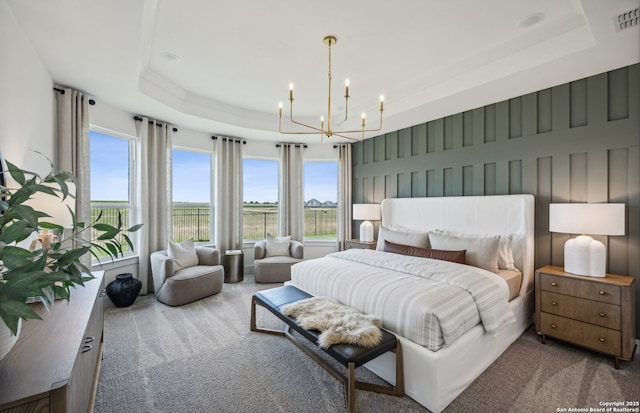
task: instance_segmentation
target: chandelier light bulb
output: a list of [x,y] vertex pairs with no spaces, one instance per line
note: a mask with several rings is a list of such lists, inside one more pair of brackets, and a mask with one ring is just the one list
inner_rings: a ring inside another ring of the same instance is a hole
[[348,77],[345,82],[345,86],[348,87],[350,86],[350,83]]

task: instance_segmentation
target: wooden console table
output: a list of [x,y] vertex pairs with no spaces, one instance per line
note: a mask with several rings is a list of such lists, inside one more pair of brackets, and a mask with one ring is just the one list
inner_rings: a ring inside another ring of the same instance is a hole
[[0,362],[0,413],[28,412],[86,412],[91,409],[97,381],[103,341],[103,306],[104,286],[103,271],[96,271],[96,279],[86,282],[84,288],[79,286],[72,290],[69,302],[58,300],[48,313],[41,303],[32,304],[33,308],[44,319],[23,321],[22,330],[14,347]]

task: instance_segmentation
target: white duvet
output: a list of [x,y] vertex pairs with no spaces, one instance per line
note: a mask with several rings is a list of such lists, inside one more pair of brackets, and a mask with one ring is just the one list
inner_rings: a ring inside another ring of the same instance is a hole
[[362,249],[353,249],[331,254],[325,257],[301,262],[292,267],[292,284],[314,295],[328,296],[368,314],[373,314],[381,318],[385,328],[433,351],[453,342],[472,327],[481,322],[488,333],[497,334],[503,326],[514,321],[514,316],[508,305],[508,286],[502,278],[483,269],[450,262]]

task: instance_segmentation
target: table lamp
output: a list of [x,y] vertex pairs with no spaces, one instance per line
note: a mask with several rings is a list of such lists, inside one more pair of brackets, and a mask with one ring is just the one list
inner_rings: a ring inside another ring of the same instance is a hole
[[353,220],[364,220],[360,227],[360,241],[367,242],[373,242],[374,227],[370,220],[381,220],[381,212],[379,204],[353,204]]
[[625,204],[619,203],[559,203],[549,205],[549,231],[554,232],[574,234],[584,234],[568,240],[564,246],[564,270],[569,273],[595,277],[606,277],[606,249],[603,243],[594,239],[588,235],[625,235]]

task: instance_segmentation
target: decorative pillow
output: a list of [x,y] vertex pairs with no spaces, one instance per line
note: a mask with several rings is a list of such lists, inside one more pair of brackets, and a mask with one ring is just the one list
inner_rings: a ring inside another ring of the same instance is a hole
[[194,241],[192,238],[181,243],[168,242],[167,251],[167,255],[174,260],[174,270],[177,271],[181,269],[193,266],[198,265],[198,258],[195,249]]
[[[502,270],[512,270],[519,271],[515,266],[515,261],[511,246],[514,240],[519,235],[513,234],[508,234],[506,235],[499,235],[500,239],[498,247],[498,268]],[[479,237],[486,237],[486,235],[474,235],[436,229],[431,232],[456,236]]]
[[289,247],[291,236],[281,237],[274,237],[268,232],[266,242],[266,248],[265,257],[276,256],[289,256]]
[[418,247],[421,248],[425,248],[429,247],[429,233],[425,232],[414,232],[407,230],[394,230],[381,226],[380,225],[376,250],[384,251],[384,241],[387,240],[393,243]]
[[405,255],[421,257],[447,261],[463,264],[465,264],[465,250],[460,250],[454,251],[423,248],[393,243],[385,240],[385,244],[384,251],[394,253]]
[[434,231],[429,234],[429,239],[433,248],[445,250],[466,250],[465,260],[466,264],[478,267],[496,273],[498,272],[498,247],[500,236],[488,236],[467,234],[457,235],[440,231]]

